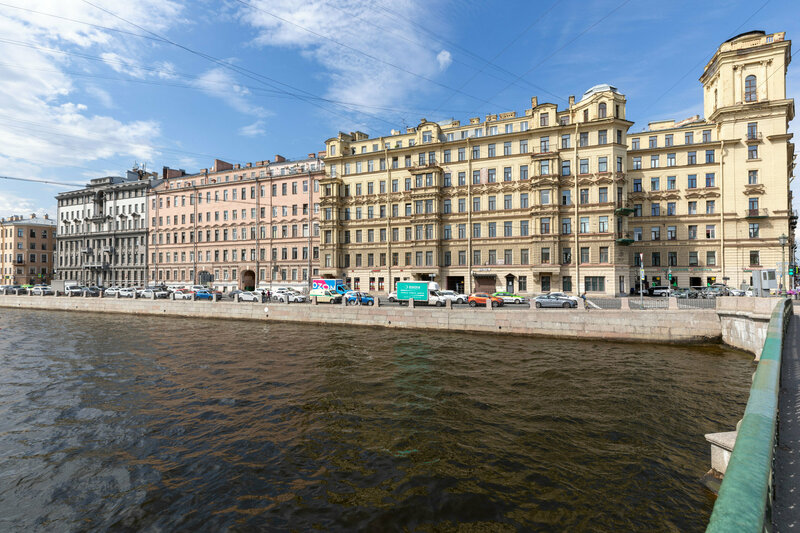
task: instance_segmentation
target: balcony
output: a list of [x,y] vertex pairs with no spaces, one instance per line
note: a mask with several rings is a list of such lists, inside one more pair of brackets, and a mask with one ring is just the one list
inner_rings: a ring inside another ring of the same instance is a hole
[[631,245],[634,241],[631,233],[617,233],[616,243],[622,246],[627,246]]
[[628,216],[634,213],[635,209],[634,208],[624,207],[620,207],[616,209],[615,208],[614,214],[620,216]]
[[96,223],[100,223],[105,222],[106,218],[106,216],[101,214],[102,215],[95,215],[91,216],[89,220],[92,222]]
[[115,250],[113,246],[104,246],[102,249],[102,253],[113,254]]
[[17,265],[23,265],[27,263],[27,261],[26,260],[17,258],[17,259],[14,260],[14,264]]
[[79,251],[83,254],[92,254],[93,252],[93,248],[91,247],[82,247]]
[[97,270],[107,270],[109,267],[109,263],[102,261],[91,260],[93,261],[88,261],[83,264],[83,268]]
[[763,138],[763,136],[762,132],[752,131],[748,131],[746,136],[746,140],[749,142],[761,142]]
[[744,217],[748,219],[766,218],[769,216],[767,208],[757,208],[753,209],[749,209],[745,210]]
[[797,225],[798,218],[798,214],[797,210],[793,210],[791,215],[789,217],[789,223],[791,228],[795,228]]

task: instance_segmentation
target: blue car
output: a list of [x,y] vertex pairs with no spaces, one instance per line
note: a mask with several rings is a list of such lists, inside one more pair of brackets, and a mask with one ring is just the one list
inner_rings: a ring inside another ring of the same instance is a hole
[[375,301],[373,296],[363,292],[353,291],[349,291],[345,293],[344,298],[348,306],[349,305],[356,305],[358,302],[358,296],[360,295],[362,305],[374,305]]
[[208,290],[199,290],[195,292],[195,299],[198,300],[213,300],[214,296],[214,293]]

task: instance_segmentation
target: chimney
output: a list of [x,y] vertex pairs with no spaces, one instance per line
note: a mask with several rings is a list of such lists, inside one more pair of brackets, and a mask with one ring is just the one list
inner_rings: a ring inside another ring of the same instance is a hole
[[538,104],[538,97],[535,96],[531,98],[531,106],[532,108],[536,108]]
[[313,153],[309,153],[308,156],[309,159],[312,159],[316,157],[317,156]]
[[574,105],[575,101],[575,97],[574,95],[570,95],[568,98],[569,104],[570,107]]
[[36,214],[34,213],[33,212],[30,216],[31,219],[35,219],[36,218]]
[[276,153],[274,161],[277,163],[284,162],[286,161],[286,158],[280,155],[277,155]]
[[49,216],[48,214],[44,214],[44,218],[45,220],[49,220]]

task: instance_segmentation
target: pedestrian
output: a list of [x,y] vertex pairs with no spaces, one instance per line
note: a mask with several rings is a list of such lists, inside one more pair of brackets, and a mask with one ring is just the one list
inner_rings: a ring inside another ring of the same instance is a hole
[[584,309],[588,312],[590,308],[589,307],[589,303],[586,296],[586,292],[583,292],[580,297],[583,299]]
[[358,292],[356,298],[357,302],[358,303],[356,304],[360,306],[362,303],[362,299],[361,294],[362,293]]

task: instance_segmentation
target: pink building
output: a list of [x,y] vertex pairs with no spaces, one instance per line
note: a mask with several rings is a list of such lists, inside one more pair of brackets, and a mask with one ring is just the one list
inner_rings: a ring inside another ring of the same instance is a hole
[[299,161],[289,161],[282,157],[242,165],[216,160],[211,168],[189,176],[183,170],[163,169],[164,182],[153,189],[148,199],[151,217],[149,270],[151,283],[174,285],[206,285],[225,292],[259,286],[307,289],[313,276],[318,276],[319,232],[319,179],[324,177],[324,152]]

